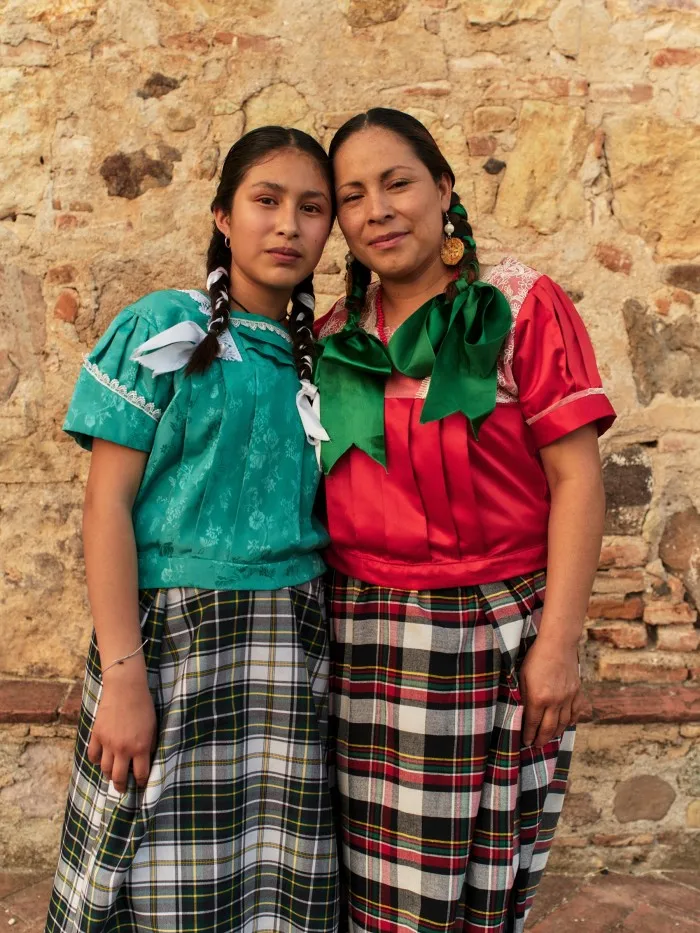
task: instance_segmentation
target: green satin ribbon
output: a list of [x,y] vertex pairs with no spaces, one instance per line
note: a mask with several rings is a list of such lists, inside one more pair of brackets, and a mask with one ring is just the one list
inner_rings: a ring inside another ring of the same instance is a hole
[[354,445],[385,467],[384,397],[386,380],[393,370],[415,379],[432,378],[420,419],[422,423],[439,420],[459,411],[466,416],[475,435],[496,404],[497,373],[496,366],[499,353],[512,324],[511,310],[507,299],[495,286],[478,281],[470,285],[463,279],[456,281],[457,294],[451,303],[441,294],[426,302],[399,327],[385,347],[380,340],[359,327],[359,314],[350,315],[343,331],[321,340],[315,379],[321,394],[321,420],[331,439],[321,445],[322,470],[327,474],[342,455]]

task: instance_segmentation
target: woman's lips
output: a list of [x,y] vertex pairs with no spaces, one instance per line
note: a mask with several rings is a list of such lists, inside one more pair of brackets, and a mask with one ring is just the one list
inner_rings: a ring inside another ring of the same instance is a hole
[[375,249],[382,250],[390,249],[398,245],[404,239],[407,234],[405,233],[396,233],[380,238],[378,238],[370,243],[370,246]]

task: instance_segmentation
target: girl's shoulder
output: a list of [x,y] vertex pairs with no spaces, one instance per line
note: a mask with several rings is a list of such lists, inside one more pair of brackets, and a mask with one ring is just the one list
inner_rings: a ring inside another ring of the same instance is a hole
[[498,288],[508,300],[514,320],[517,319],[520,309],[533,288],[542,276],[539,272],[523,263],[513,256],[506,256],[494,265],[487,268],[482,280]]
[[122,315],[142,317],[158,333],[186,320],[192,320],[204,327],[205,319],[211,317],[211,304],[207,293],[194,289],[163,289],[145,295],[124,309]]

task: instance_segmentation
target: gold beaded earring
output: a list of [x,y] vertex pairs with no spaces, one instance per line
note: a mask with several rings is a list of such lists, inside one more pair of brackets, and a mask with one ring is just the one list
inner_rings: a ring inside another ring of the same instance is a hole
[[444,264],[450,266],[456,266],[461,260],[465,251],[464,242],[460,239],[452,236],[455,229],[449,218],[448,212],[445,213],[444,237],[440,252],[441,258]]

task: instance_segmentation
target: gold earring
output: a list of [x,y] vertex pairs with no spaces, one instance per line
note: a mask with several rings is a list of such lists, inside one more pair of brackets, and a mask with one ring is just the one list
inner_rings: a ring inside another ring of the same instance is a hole
[[453,237],[454,230],[454,226],[451,222],[447,213],[445,213],[446,222],[444,226],[444,232],[445,236],[442,243],[440,252],[441,258],[444,264],[450,266],[456,266],[461,260],[465,251],[464,243],[461,239]]

